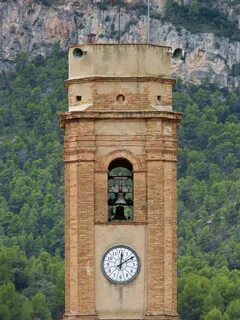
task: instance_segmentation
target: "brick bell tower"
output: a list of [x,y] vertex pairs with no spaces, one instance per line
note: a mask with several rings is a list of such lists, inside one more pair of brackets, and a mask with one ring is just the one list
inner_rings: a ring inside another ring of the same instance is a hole
[[176,169],[177,138],[176,130],[181,120],[181,114],[172,111],[172,88],[174,81],[171,77],[171,61],[170,48],[156,45],[135,45],[95,44],[93,45],[77,45],[69,48],[69,78],[65,83],[68,93],[69,111],[61,115],[61,125],[65,130],[64,152],[65,170],[65,235],[66,251],[65,309],[64,320],[127,319],[164,320],[178,320],[176,286]]

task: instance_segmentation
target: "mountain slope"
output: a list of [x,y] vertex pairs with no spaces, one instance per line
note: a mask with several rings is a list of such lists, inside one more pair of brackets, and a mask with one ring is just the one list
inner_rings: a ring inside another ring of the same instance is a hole
[[[2,71],[0,78],[0,272],[0,318],[5,320],[60,319],[64,306],[64,260],[63,164],[61,158],[63,136],[58,124],[58,114],[67,109],[66,94],[63,88],[63,81],[67,78],[66,51],[70,44],[86,41],[88,34],[97,34],[96,42],[116,42],[118,35],[118,7],[109,5],[108,1],[97,3],[90,1],[58,0],[10,0],[0,2],[0,67]],[[168,0],[168,10],[164,17],[162,11],[151,11],[150,33],[152,42],[181,47],[186,50],[186,62],[176,62],[173,67],[174,74],[181,77],[184,82],[178,80],[174,95],[174,110],[184,112],[184,118],[179,130],[178,199],[178,221],[179,256],[178,260],[179,288],[179,310],[182,320],[240,320],[240,270],[239,216],[240,212],[239,194],[240,184],[240,146],[239,109],[240,43],[238,39],[239,24],[233,24],[239,17],[237,1],[193,1],[186,7],[182,7]],[[121,9],[121,42],[146,42],[146,3],[139,1],[127,5],[119,1]],[[206,22],[200,4],[214,18]],[[198,31],[201,24],[201,31],[211,30],[211,34]]]
[[[49,319],[60,319],[64,301],[63,260],[64,256],[63,221],[63,164],[61,160],[62,134],[58,125],[58,114],[66,109],[66,94],[63,88],[63,81],[67,76],[66,57],[56,47],[53,54],[46,60],[38,58],[34,61],[29,61],[24,54],[16,58],[17,73],[5,73],[0,80],[0,115],[1,120],[0,133],[0,197],[1,201],[0,218],[1,269],[0,276],[0,319],[23,320],[37,318],[44,320]],[[240,248],[239,237],[240,228],[239,221],[239,178],[240,140],[239,119],[240,115],[239,108],[240,100],[238,92],[229,92],[213,86],[185,86],[178,81],[174,95],[174,110],[184,112],[184,120],[179,129],[180,148],[179,153],[178,178],[179,206],[178,210],[179,220],[179,310],[183,320],[232,320],[240,318],[239,305]]]
[[53,56],[46,61],[42,59],[31,62],[23,55],[19,56],[16,62],[17,74],[6,73],[0,77],[0,117],[1,121],[0,130],[0,281],[0,319],[6,320],[10,319],[27,320],[38,318],[44,320],[59,319],[63,311],[64,297],[64,267],[63,260],[64,250],[63,191],[63,166],[61,158],[62,142],[62,133],[59,128],[58,121],[58,113],[66,109],[66,97],[63,87],[63,80],[66,76],[66,58],[58,50],[54,50]]
[[[58,43],[62,49],[66,51],[69,45],[89,41],[88,34],[96,34],[95,41],[100,42],[116,42],[120,32],[120,41],[124,43],[146,42],[147,36],[147,8],[144,1],[134,1],[127,3],[119,0],[112,6],[116,2],[108,0],[102,2],[66,0],[9,0],[0,2],[0,40],[1,44],[0,55],[0,70],[7,70],[14,67],[14,60],[18,53],[25,52],[31,57],[45,56],[51,52],[53,43]],[[186,63],[176,63],[173,70],[175,75],[180,76],[184,81],[196,84],[209,82],[234,88],[238,86],[240,78],[240,34],[237,25],[217,9],[205,8],[196,9],[195,7],[181,6],[170,0],[166,3],[173,3],[166,12],[165,17],[162,11],[157,11],[152,3],[150,27],[150,43],[168,45],[174,48],[181,47],[186,51]],[[227,2],[223,5],[218,2],[219,8],[237,8],[237,4]],[[120,29],[119,26],[119,5],[120,9]]]

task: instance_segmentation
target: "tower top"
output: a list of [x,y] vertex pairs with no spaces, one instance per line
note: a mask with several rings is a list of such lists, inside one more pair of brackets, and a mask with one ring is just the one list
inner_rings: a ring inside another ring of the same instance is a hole
[[89,44],[85,45],[76,45],[69,48],[69,77],[65,82],[65,86],[68,90],[69,111],[73,112],[91,111],[112,112],[127,111],[131,112],[138,111],[172,111],[172,87],[175,82],[171,77],[171,60],[172,52],[170,47],[144,44]]
[[155,77],[163,77],[169,78],[171,75],[171,56],[168,52],[172,51],[170,47],[145,44],[87,44],[85,45],[75,45],[70,47],[69,52],[69,80],[93,77]]

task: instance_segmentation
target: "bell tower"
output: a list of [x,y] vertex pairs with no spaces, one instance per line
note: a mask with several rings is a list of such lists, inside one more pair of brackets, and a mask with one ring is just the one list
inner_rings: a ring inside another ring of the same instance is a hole
[[61,125],[65,132],[64,151],[65,173],[65,307],[64,320],[114,320],[180,320],[177,313],[176,276],[176,167],[177,139],[176,130],[181,120],[181,114],[172,111],[172,88],[174,81],[171,77],[171,57],[169,47],[151,45],[123,44],[73,45],[69,50],[69,78],[65,83],[68,93],[69,111],[61,114]]

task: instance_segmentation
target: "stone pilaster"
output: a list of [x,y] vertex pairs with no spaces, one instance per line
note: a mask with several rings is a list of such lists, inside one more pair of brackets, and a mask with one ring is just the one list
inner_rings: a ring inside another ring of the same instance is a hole
[[95,263],[94,246],[95,242],[94,223],[94,157],[95,151],[93,143],[94,139],[92,121],[86,121],[85,124],[72,122],[65,123],[65,146],[64,150],[65,170],[65,258],[66,284],[65,288],[66,294],[64,320],[78,320],[76,319],[89,320],[96,319],[94,287],[95,283]]

